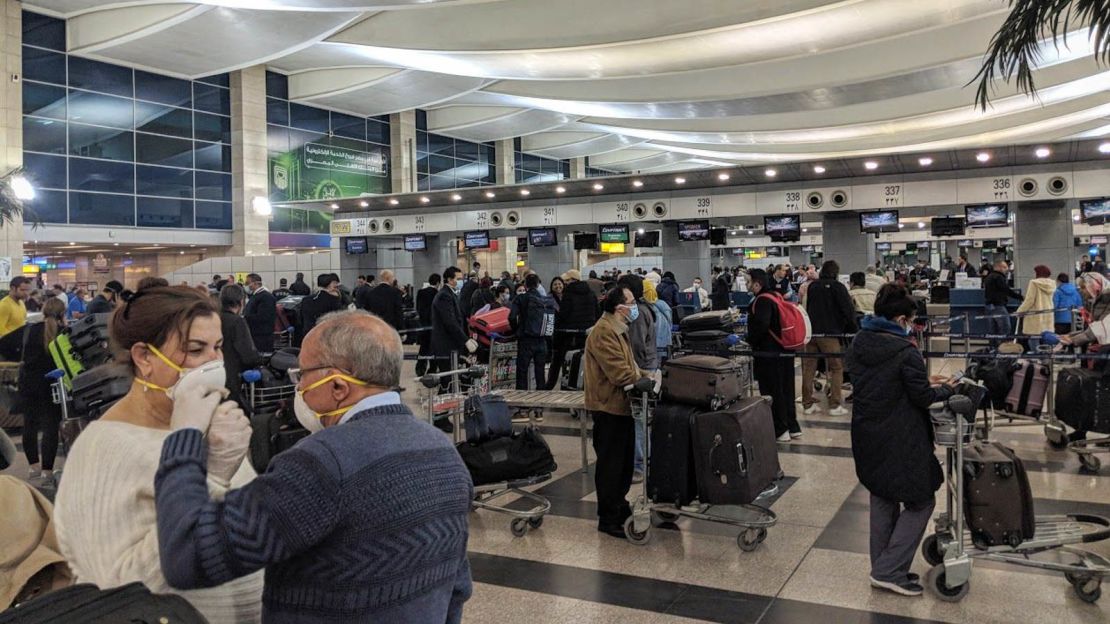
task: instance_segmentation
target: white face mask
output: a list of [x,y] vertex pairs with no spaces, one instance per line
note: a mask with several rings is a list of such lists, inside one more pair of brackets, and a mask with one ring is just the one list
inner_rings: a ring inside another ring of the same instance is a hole
[[317,417],[316,412],[309,407],[305,401],[301,392],[296,392],[294,399],[294,411],[297,421],[307,430],[311,433],[322,431],[324,426],[320,418]]
[[136,378],[135,380],[146,388],[163,391],[170,400],[174,400],[174,392],[181,384],[189,376],[191,385],[194,381],[200,387],[224,387],[226,383],[226,372],[223,360],[218,359],[207,362],[196,368],[185,368],[181,367],[167,358],[156,348],[148,345],[148,349],[167,364],[179,372],[178,380],[172,385],[168,387],[159,386],[148,381]]

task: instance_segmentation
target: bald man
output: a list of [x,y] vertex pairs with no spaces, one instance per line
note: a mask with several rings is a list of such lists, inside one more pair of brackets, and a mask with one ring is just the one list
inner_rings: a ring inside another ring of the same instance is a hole
[[[304,339],[297,368],[289,371],[298,391],[297,418],[312,434],[273,459],[266,472],[241,488],[228,491],[222,501],[211,499],[206,485],[207,423],[171,421],[155,482],[160,562],[168,584],[179,589],[212,587],[264,568],[263,621],[309,623],[362,622],[458,623],[471,592],[471,575],[466,555],[468,519],[473,492],[470,475],[449,438],[411,413],[395,390],[400,384],[403,355],[401,339],[391,327],[362,310],[336,312],[322,317]],[[215,412],[220,395],[196,401]],[[250,426],[242,419],[248,438]]]
[[394,284],[395,280],[394,273],[387,269],[379,272],[379,279],[380,283],[376,286],[362,289],[360,298],[356,302],[356,306],[378,316],[399,331],[404,329],[403,306],[403,294]]

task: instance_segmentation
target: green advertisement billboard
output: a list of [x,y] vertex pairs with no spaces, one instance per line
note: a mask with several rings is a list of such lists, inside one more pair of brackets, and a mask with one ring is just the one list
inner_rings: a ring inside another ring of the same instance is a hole
[[323,200],[356,197],[366,194],[381,194],[390,192],[388,160],[388,147],[340,137],[320,136],[314,140],[305,142],[284,152],[270,154],[269,163],[270,201]]

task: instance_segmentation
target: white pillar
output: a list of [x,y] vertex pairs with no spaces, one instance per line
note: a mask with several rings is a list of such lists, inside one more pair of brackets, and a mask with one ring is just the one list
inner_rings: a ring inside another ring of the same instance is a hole
[[232,246],[227,255],[233,256],[269,254],[269,217],[256,214],[252,208],[252,202],[255,197],[268,197],[268,170],[266,108],[266,79],[264,66],[258,65],[230,73],[230,83],[232,146],[233,201],[233,229]]
[[515,141],[512,139],[496,140],[495,147],[496,171],[496,178],[495,180],[497,185],[510,185],[516,183],[515,174]]
[[[3,9],[0,13],[0,31],[3,37],[0,47],[0,62],[5,70],[0,78],[0,175],[22,166],[23,145],[22,134],[22,61],[21,57],[22,29],[22,5],[16,0],[3,0]],[[17,217],[10,223],[0,226],[0,256],[11,258],[13,276],[21,274],[21,263],[23,252],[23,218]]]
[[416,122],[415,110],[409,110],[390,115],[390,160],[392,193],[408,193],[417,191]]

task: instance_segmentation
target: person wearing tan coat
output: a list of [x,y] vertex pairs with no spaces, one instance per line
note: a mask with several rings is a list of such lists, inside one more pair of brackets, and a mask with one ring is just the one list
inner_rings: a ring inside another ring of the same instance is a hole
[[1021,317],[1021,334],[1037,338],[1030,340],[1030,348],[1034,348],[1042,332],[1054,330],[1054,302],[1053,298],[1056,288],[1056,284],[1052,277],[1051,270],[1043,265],[1039,265],[1034,268],[1035,276],[1028,284],[1023,301],[1017,310],[1018,315],[1027,312],[1046,310],[1046,312]]
[[4,509],[3,538],[0,542],[0,611],[72,583],[72,576],[58,546],[53,523],[53,506],[44,496],[27,483],[12,476],[0,475],[0,508]]
[[632,483],[635,442],[635,431],[627,390],[633,387],[649,391],[655,383],[651,376],[636,366],[628,334],[628,324],[640,312],[630,290],[618,287],[609,292],[602,304],[603,314],[587,338],[583,355],[585,408],[591,411],[594,423],[593,445],[597,458],[595,466],[595,487],[597,495],[599,520],[598,531],[624,539],[623,524],[632,513],[626,498]]

